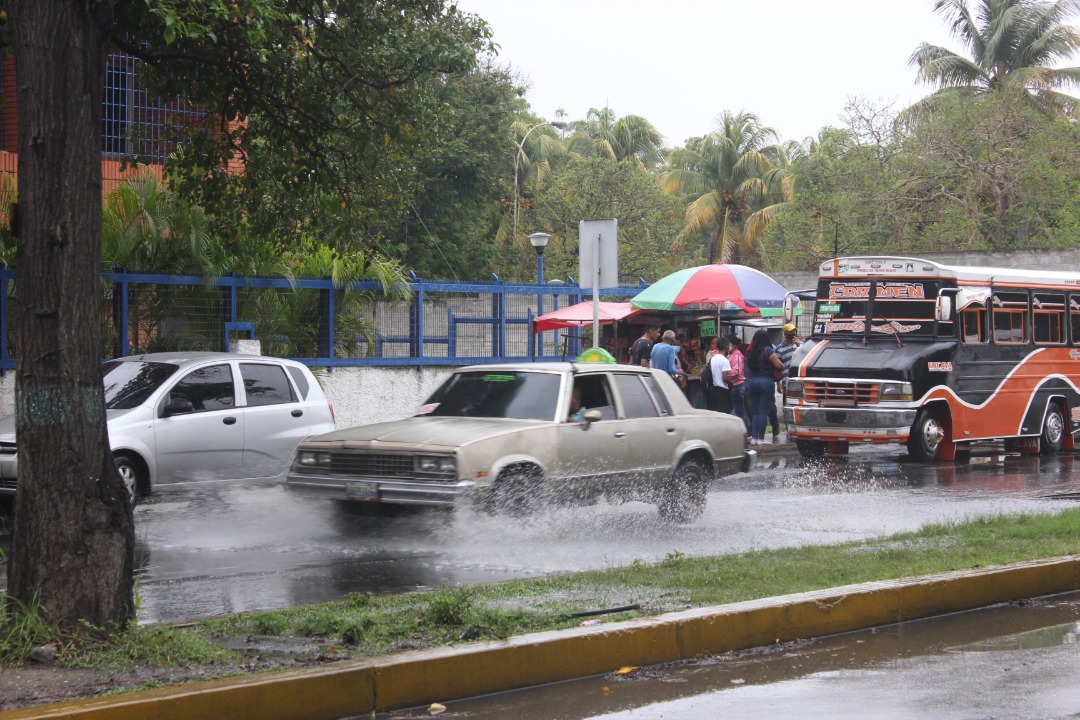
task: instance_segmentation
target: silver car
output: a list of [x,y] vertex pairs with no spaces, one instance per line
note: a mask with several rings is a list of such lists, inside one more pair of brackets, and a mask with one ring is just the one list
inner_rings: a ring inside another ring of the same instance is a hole
[[626,365],[582,363],[520,363],[464,367],[456,371],[410,419],[350,428],[306,440],[299,447],[286,483],[289,488],[348,502],[452,506],[467,499],[484,509],[525,515],[547,499],[574,504],[592,503],[602,497],[615,501],[640,500],[657,504],[662,517],[678,522],[698,518],[705,506],[708,482],[716,476],[748,469],[754,453],[747,450],[744,423],[734,416],[694,408],[670,377],[662,372]]
[[[221,353],[159,353],[134,356],[103,362],[102,369],[109,440],[116,466],[133,496],[148,494],[158,485],[247,478],[275,477],[285,469],[298,443],[309,435],[334,430],[333,410],[309,369],[299,362],[277,358]],[[17,481],[15,416],[0,417],[0,496],[15,494]]]

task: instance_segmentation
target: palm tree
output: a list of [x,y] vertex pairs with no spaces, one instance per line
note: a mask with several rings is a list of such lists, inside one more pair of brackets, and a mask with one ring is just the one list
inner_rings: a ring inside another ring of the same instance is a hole
[[601,109],[591,108],[588,112],[585,120],[572,122],[569,127],[573,134],[568,142],[568,150],[583,157],[605,157],[619,162],[626,161],[632,162],[644,171],[651,171],[657,168],[663,160],[663,141],[661,133],[645,118],[637,115],[628,115],[618,119],[610,107]]
[[969,59],[943,47],[922,43],[912,55],[908,63],[918,68],[917,81],[938,86],[935,93],[908,110],[914,116],[934,109],[938,100],[945,94],[973,95],[991,91],[1013,92],[1031,100],[1045,111],[1056,117],[1071,117],[1078,99],[1060,92],[1059,88],[1080,83],[1080,67],[1053,69],[1053,64],[1071,57],[1080,47],[1080,31],[1067,23],[1080,9],[1079,0],[977,0],[977,15],[972,16],[966,0],[937,0],[933,9],[949,23],[952,35],[964,43],[970,55]]
[[738,254],[752,254],[764,228],[791,201],[794,179],[788,169],[788,154],[777,144],[778,134],[773,128],[762,125],[755,114],[743,111],[736,115],[726,110],[718,120],[717,129],[704,137],[692,138],[685,148],[672,149],[668,158],[668,170],[662,174],[665,193],[682,195],[687,204],[684,226],[679,240],[704,236],[708,239],[710,262],[726,261]]

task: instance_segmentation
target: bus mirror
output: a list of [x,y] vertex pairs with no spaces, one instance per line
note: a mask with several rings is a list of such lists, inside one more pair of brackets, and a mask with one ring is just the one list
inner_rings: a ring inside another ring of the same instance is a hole
[[783,318],[785,323],[791,323],[794,321],[796,300],[793,296],[789,295],[784,297],[783,306]]
[[935,309],[935,319],[939,322],[947,322],[952,320],[952,296],[942,295],[937,298]]

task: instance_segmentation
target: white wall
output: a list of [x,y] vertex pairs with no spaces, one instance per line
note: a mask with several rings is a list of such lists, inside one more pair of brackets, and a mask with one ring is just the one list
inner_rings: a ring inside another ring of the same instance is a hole
[[[312,369],[334,407],[338,428],[405,418],[412,415],[414,411],[441,383],[453,371],[452,367],[438,366],[419,369],[392,367],[337,368],[331,372],[324,368]],[[15,412],[14,394],[15,374],[13,370],[0,377],[0,416]]]

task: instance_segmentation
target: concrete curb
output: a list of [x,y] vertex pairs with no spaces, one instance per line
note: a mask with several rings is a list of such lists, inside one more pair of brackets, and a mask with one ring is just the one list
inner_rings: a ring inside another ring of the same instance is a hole
[[869,583],[667,614],[656,617],[516,637],[506,640],[415,652],[313,668],[202,682],[188,685],[0,712],[0,720],[21,720],[31,718],[68,718],[72,720],[184,720],[227,717],[233,720],[326,720],[456,699],[609,672],[626,665],[641,666],[770,644],[833,634],[1080,589],[1080,556],[1070,557],[901,580]]

